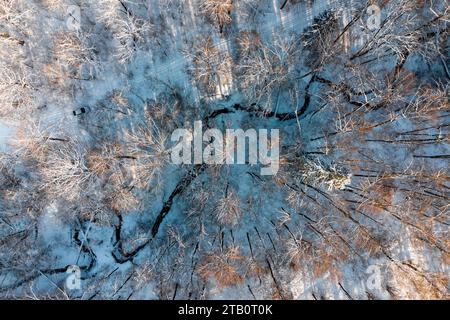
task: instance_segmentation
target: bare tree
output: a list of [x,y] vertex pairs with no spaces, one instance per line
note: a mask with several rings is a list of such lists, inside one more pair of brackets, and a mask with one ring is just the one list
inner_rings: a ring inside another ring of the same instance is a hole
[[130,169],[136,180],[136,185],[143,188],[150,186],[156,187],[155,190],[160,187],[162,171],[168,160],[168,150],[166,146],[166,140],[167,138],[164,132],[163,133],[152,119],[147,119],[147,122],[141,125],[135,130],[131,132],[127,132],[126,136],[129,141],[128,152],[134,159],[131,165]]
[[53,54],[61,73],[70,78],[80,79],[83,73],[84,68],[87,67],[93,71],[98,65],[96,54],[96,48],[88,43],[89,37],[87,34],[80,34],[65,32],[61,32],[55,36],[55,39],[53,45]]
[[272,105],[272,95],[279,90],[285,90],[295,71],[294,66],[300,52],[296,38],[292,36],[285,37],[275,36],[272,44],[265,44],[256,39],[251,41],[248,34],[241,34],[241,38],[238,42],[243,53],[239,65],[238,70],[241,87],[247,95],[248,99],[254,103],[263,105],[264,109],[269,110]]
[[305,59],[306,65],[310,67],[313,70],[319,70],[332,59],[335,54],[334,41],[337,36],[337,31],[339,26],[338,13],[333,11],[327,11],[314,18],[313,24],[305,29],[301,36],[304,48],[307,54]]
[[206,15],[211,21],[219,26],[220,33],[222,33],[224,26],[231,23],[232,19],[231,15],[233,7],[233,0],[201,0],[200,11]]
[[386,3],[383,9],[388,14],[381,23],[380,28],[374,33],[370,33],[367,40],[350,58],[351,60],[363,57],[379,57],[387,55],[395,55],[399,61],[404,61],[411,53],[416,53],[427,59],[441,58],[443,53],[440,47],[440,41],[435,41],[436,36],[442,36],[446,37],[445,24],[446,18],[448,22],[449,11],[448,6],[440,7],[438,0],[435,8],[432,2],[429,8],[432,17],[428,23],[423,23],[423,19],[417,19],[417,14],[424,11],[425,4],[403,0],[394,0]]
[[24,113],[33,110],[32,106],[35,104],[34,93],[34,86],[35,84],[33,75],[27,67],[14,67],[11,65],[5,65],[0,62],[0,72],[2,76],[0,79],[0,101],[3,106],[0,112],[0,117],[13,119],[17,119],[23,117]]
[[232,61],[228,52],[223,52],[213,41],[212,37],[208,37],[198,39],[198,44],[184,53],[191,59],[193,65],[189,70],[194,80],[202,90],[206,91],[209,96],[224,95],[224,87],[230,86],[232,69]]
[[235,193],[233,190],[228,189],[223,197],[220,198],[215,207],[214,212],[217,219],[220,223],[225,224],[237,224],[238,220],[242,215],[242,211],[239,197]]
[[49,148],[47,156],[41,163],[39,168],[43,179],[41,188],[51,194],[57,196],[63,195],[69,199],[74,199],[83,194],[90,192],[90,188],[96,181],[96,176],[93,171],[89,170],[86,158],[86,150],[80,142],[73,140],[63,143],[54,144]]
[[138,50],[144,49],[151,34],[153,27],[146,17],[141,16],[136,12],[132,11],[125,1],[102,0],[97,4],[101,13],[101,19],[110,29],[116,41],[116,51],[115,55],[119,62],[124,64],[132,60]]
[[198,266],[197,273],[206,281],[213,277],[216,281],[219,287],[224,288],[243,282],[243,277],[239,272],[235,264],[243,260],[243,257],[240,253],[238,247],[230,247],[225,252],[214,254],[215,253],[206,254],[204,261],[201,266]]

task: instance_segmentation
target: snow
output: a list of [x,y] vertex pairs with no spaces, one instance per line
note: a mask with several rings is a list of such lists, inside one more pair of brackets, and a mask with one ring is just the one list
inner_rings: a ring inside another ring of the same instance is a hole
[[7,152],[9,149],[8,145],[8,141],[11,139],[14,134],[14,130],[10,125],[9,127],[6,123],[0,122],[0,152]]
[[[385,172],[405,173],[423,166],[425,172],[448,172],[448,158],[427,159],[416,156],[432,154],[449,155],[450,148],[447,140],[427,145],[407,146],[394,134],[417,129],[417,121],[400,114],[394,119],[358,137],[354,130],[338,132],[335,117],[346,104],[340,100],[334,107],[320,95],[329,88],[311,75],[298,80],[299,95],[297,103],[301,106],[308,94],[313,98],[301,120],[277,121],[276,114],[295,112],[295,107],[288,92],[279,95],[273,117],[262,117],[247,110],[234,110],[210,120],[209,127],[228,128],[280,129],[283,147],[320,155],[325,164],[345,166],[352,173],[345,190],[318,193],[310,186],[294,186],[271,177],[259,177],[259,166],[238,165],[220,168],[208,168],[176,196],[156,235],[151,236],[151,228],[176,188],[192,167],[163,164],[161,185],[156,182],[142,189],[133,184],[133,191],[140,203],[130,210],[110,210],[102,220],[98,212],[84,205],[88,193],[100,207],[109,190],[105,182],[97,183],[95,190],[84,190],[80,198],[70,204],[61,192],[61,197],[47,201],[33,222],[37,227],[36,246],[45,248],[44,259],[33,256],[33,262],[42,270],[57,270],[44,275],[37,274],[31,282],[42,294],[55,288],[52,281],[62,288],[67,275],[61,270],[70,265],[81,265],[83,291],[70,293],[72,298],[143,299],[171,299],[177,287],[177,298],[238,299],[268,299],[283,294],[281,298],[308,299],[368,299],[370,294],[379,299],[391,299],[386,282],[397,284],[399,297],[415,297],[411,284],[404,283],[399,269],[406,261],[431,273],[449,273],[439,250],[420,247],[416,242],[417,228],[400,223],[391,216],[393,212],[407,218],[417,211],[410,202],[411,195],[401,191],[373,193],[376,200],[387,201],[385,210],[372,214],[358,194],[373,169],[376,180]],[[329,9],[340,11],[343,17],[342,26],[349,22],[360,2],[352,0],[330,0],[300,1],[280,10],[278,1],[237,1],[232,24],[222,35],[199,13],[197,0],[153,0],[146,2],[149,20],[155,25],[155,37],[136,49],[130,63],[120,64],[110,52],[118,43],[106,37],[98,42],[101,59],[92,79],[61,87],[53,93],[50,85],[40,92],[44,107],[31,116],[44,128],[49,128],[53,138],[71,138],[85,146],[94,145],[100,149],[111,141],[120,145],[122,154],[126,154],[131,144],[129,133],[136,133],[144,122],[145,111],[156,117],[157,111],[151,104],[175,89],[185,100],[177,112],[173,100],[167,113],[177,120],[164,120],[167,127],[181,124],[186,128],[215,111],[245,102],[232,69],[216,89],[216,93],[207,99],[187,71],[192,62],[187,52],[204,36],[210,35],[220,53],[232,56],[235,44],[230,35],[234,32],[257,29],[263,41],[270,42],[274,35],[300,35],[318,15]],[[327,271],[320,270],[329,253],[339,255],[342,247],[351,250],[333,237],[333,230],[340,230],[344,240],[353,243],[357,227],[335,210],[335,204],[351,213],[350,217],[380,237],[388,230],[386,250],[396,259],[394,263],[378,252],[374,257],[366,252],[333,262]],[[209,253],[224,254],[224,248],[239,246],[239,257],[226,262],[251,275],[225,288],[213,276],[206,280],[194,273],[204,264]],[[307,223],[308,219],[301,214],[326,224],[324,234],[340,244],[339,250],[332,246],[313,252],[311,260],[291,264],[285,245],[294,238],[326,243]],[[240,200],[241,218],[233,225],[219,225],[215,219],[218,200],[229,192],[235,193]],[[363,107],[350,118],[368,125],[385,121],[392,116],[382,109],[366,111]],[[0,152],[12,152],[8,142],[14,138],[16,126],[0,120]],[[53,31],[63,28],[64,22],[47,13],[42,43],[51,43]],[[372,289],[367,286],[368,266],[381,266],[384,287]],[[325,67],[321,72],[322,77],[336,83],[346,81],[345,67]],[[418,59],[410,58],[404,69],[418,74],[430,71]],[[296,208],[286,201],[288,192],[294,188],[301,190],[302,205]],[[396,61],[386,59],[369,70],[375,74],[394,67]],[[114,104],[110,95],[121,92],[129,105],[123,108]],[[0,285],[12,285],[22,276],[0,275]],[[90,110],[86,115],[72,116],[72,110],[87,105]],[[129,162],[122,161],[115,170],[134,173]],[[89,31],[110,33],[101,22]],[[24,178],[24,185],[41,174],[38,170]],[[357,49],[364,40],[360,37],[345,50]],[[297,164],[288,175],[294,178],[303,169]],[[392,186],[408,188],[405,181],[393,179]],[[102,10],[97,8],[87,18],[95,20]],[[27,287],[13,288],[14,294],[23,295]],[[297,74],[305,74],[310,69],[299,64]],[[436,134],[436,128],[421,131],[425,136]],[[432,225],[434,229],[447,234],[446,226]],[[432,125],[444,123],[439,117]],[[44,189],[38,197],[48,197]],[[445,126],[438,133],[446,135]],[[87,1],[87,7],[96,5]]]

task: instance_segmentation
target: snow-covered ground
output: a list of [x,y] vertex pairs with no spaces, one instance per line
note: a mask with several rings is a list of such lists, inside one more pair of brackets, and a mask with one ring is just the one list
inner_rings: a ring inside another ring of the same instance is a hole
[[[231,20],[221,31],[214,19],[201,10],[203,0],[80,1],[81,22],[79,31],[67,31],[67,3],[63,0],[48,4],[16,5],[8,16],[0,12],[8,33],[26,41],[20,46],[15,39],[0,43],[0,49],[9,48],[16,58],[1,63],[12,70],[30,72],[18,90],[32,100],[25,112],[11,112],[6,102],[0,121],[1,184],[0,205],[0,297],[87,299],[353,299],[448,298],[448,197],[448,90],[448,75],[441,62],[448,58],[448,13],[441,2],[412,9],[396,17],[406,2],[393,0],[382,9],[383,31],[376,35],[366,28],[367,15],[365,1],[347,0],[290,1],[281,11],[281,0],[235,0],[230,14]],[[281,171],[274,177],[260,177],[258,165],[180,166],[170,164],[167,151],[171,134],[175,128],[191,128],[196,119],[218,129],[234,128],[281,129]],[[243,85],[242,65],[247,63],[238,44],[244,31],[251,32],[266,60],[279,65],[270,70],[273,79],[286,70],[288,79],[257,101]],[[197,52],[211,37],[213,66],[205,77],[217,72],[215,86],[210,93],[195,75],[199,68]],[[415,38],[407,33],[430,22],[434,38],[417,38],[434,53],[427,59],[421,57],[422,46],[408,46]],[[75,265],[81,269],[81,288],[73,290],[67,282],[69,267]],[[224,223],[219,214],[224,206],[234,218]],[[332,12],[337,24],[327,28],[325,12]],[[309,34],[318,48],[308,47],[304,34]],[[88,113],[74,117],[72,111],[84,106]],[[232,66],[220,71],[229,56]],[[23,32],[41,27],[42,34]],[[404,25],[391,24],[390,19],[399,19]],[[437,54],[434,43],[447,57]],[[126,48],[129,58],[120,61]],[[369,46],[368,53],[356,55]]]

